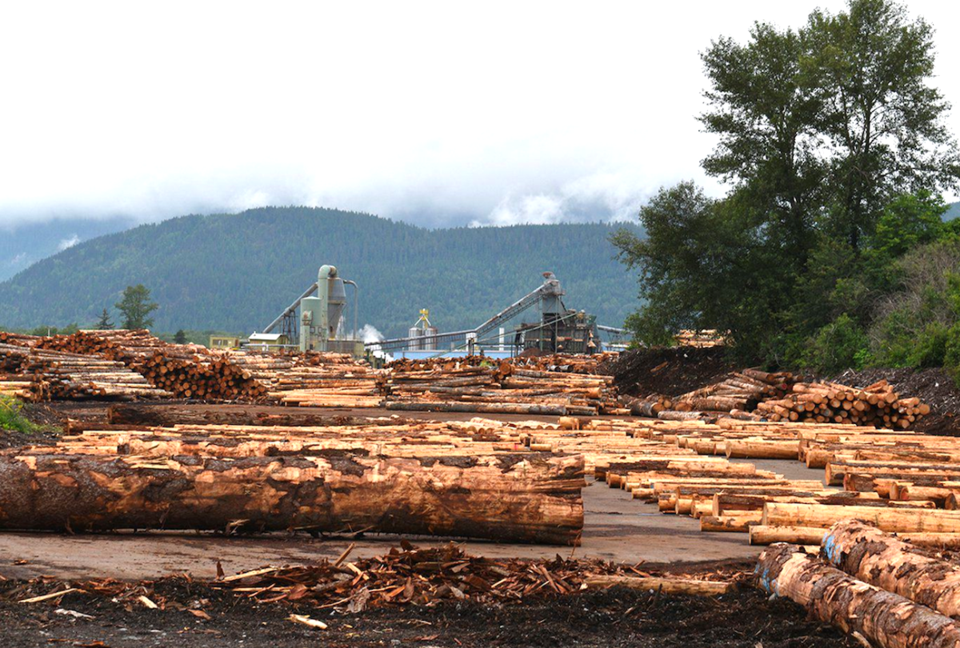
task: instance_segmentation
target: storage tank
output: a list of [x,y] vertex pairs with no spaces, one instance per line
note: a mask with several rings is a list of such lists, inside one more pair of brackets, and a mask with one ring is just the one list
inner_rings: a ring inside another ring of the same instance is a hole
[[439,332],[437,327],[431,325],[422,330],[424,331],[423,335],[429,339],[424,339],[421,344],[423,350],[432,351],[438,350],[435,337]]
[[[419,338],[423,337],[424,333],[422,329],[416,326],[413,326],[408,331],[408,337],[413,338]],[[421,350],[424,341],[418,340],[411,340],[408,346],[409,350]]]

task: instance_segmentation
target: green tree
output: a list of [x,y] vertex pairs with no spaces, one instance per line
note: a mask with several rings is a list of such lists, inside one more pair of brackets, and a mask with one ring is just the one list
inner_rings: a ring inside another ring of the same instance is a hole
[[[707,131],[718,136],[716,148],[701,162],[706,172],[731,186],[726,198],[710,201],[688,183],[662,191],[639,213],[648,240],[619,234],[612,239],[626,265],[640,270],[642,310],[627,320],[642,341],[666,340],[678,327],[717,328],[729,334],[740,356],[825,368],[866,359],[874,311],[883,294],[895,288],[901,268],[892,262],[917,246],[937,240],[956,240],[960,229],[940,224],[940,191],[957,186],[960,170],[956,145],[943,122],[948,106],[930,84],[934,61],[930,28],[921,20],[909,20],[903,8],[889,0],[850,0],[846,10],[834,15],[815,10],[802,28],[790,31],[756,23],[744,44],[725,37],[714,41],[701,57],[709,83],[707,110],[699,117]],[[944,345],[935,343],[923,355],[933,358]],[[930,334],[942,337],[943,325]]]
[[114,328],[114,324],[111,322],[109,313],[107,309],[108,308],[104,308],[100,317],[96,325],[96,330],[110,330]]
[[179,329],[174,336],[174,342],[178,344],[186,344],[188,340],[185,332],[183,329]]
[[829,195],[827,224],[835,235],[844,236],[853,249],[860,248],[864,237],[871,235],[885,205],[905,189],[915,192],[923,188],[935,194],[944,188],[955,187],[960,170],[956,145],[944,120],[949,107],[939,91],[931,85],[935,60],[932,28],[922,19],[909,20],[904,7],[889,0],[850,0],[847,11],[833,15],[817,10],[812,13],[806,28],[810,45],[808,73],[812,85],[809,91],[821,98],[822,106],[815,125],[829,150],[827,184]]
[[148,316],[159,307],[158,305],[150,300],[150,291],[142,283],[135,286],[129,286],[125,289],[121,301],[114,305],[123,314],[123,329],[134,329],[149,328],[153,323],[153,319]]

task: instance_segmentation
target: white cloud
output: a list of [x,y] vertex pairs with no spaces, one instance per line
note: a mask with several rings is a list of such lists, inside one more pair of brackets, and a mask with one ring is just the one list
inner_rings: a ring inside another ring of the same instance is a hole
[[76,245],[81,241],[78,235],[74,234],[68,238],[63,239],[59,242],[58,247],[58,251],[64,251]]
[[14,267],[19,266],[23,264],[28,260],[29,256],[26,252],[21,252],[16,255],[9,261],[9,265]]
[[[10,4],[4,21],[21,26],[0,40],[0,58],[19,62],[5,71],[4,90],[24,100],[6,103],[0,126],[5,155],[0,158],[0,224],[75,216],[98,218],[122,215],[148,221],[189,213],[230,212],[261,205],[318,205],[370,212],[426,225],[627,218],[656,187],[683,179],[706,180],[698,164],[716,142],[695,119],[703,109],[704,77],[699,53],[721,34],[743,40],[755,19],[789,27],[802,24],[814,6],[837,12],[847,0],[792,3],[766,1],[655,3],[620,0],[590,4],[541,1],[488,3],[480,13],[467,3],[426,2],[311,3],[167,2],[159,9],[141,3],[95,1]],[[910,13],[926,17],[937,29],[938,84],[954,106],[960,106],[960,75],[950,74],[949,61],[960,60],[960,39],[953,38],[956,8],[941,0],[906,0]],[[960,107],[947,123],[960,134]],[[75,97],[69,111],[62,110],[62,96]],[[327,25],[319,39],[316,25]]]

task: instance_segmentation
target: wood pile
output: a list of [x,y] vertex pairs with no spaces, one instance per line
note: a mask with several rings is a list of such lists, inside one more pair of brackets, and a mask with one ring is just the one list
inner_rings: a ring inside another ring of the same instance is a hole
[[792,386],[792,391],[781,399],[770,399],[758,404],[756,413],[764,415],[768,420],[812,421],[820,423],[830,422],[899,429],[907,429],[918,419],[930,413],[930,407],[916,398],[901,398],[886,381],[882,380],[863,389],[859,389],[833,383],[797,383]]
[[[956,568],[944,561],[918,562],[904,549],[889,551],[893,545],[886,538],[870,534],[877,544],[859,543],[857,551],[867,554],[865,560],[873,563],[877,552],[884,552],[905,567],[893,573],[882,567],[872,573],[869,583],[863,570],[854,569],[859,560],[838,560],[842,570],[809,554],[800,545],[778,544],[765,550],[759,558],[756,571],[758,586],[768,594],[788,598],[804,607],[813,619],[835,626],[855,636],[864,644],[881,648],[960,647],[960,625],[946,614],[936,609],[935,595],[946,595],[945,604],[949,602],[950,586],[933,589],[909,589],[903,585],[912,584],[931,585],[930,574],[940,573],[942,578],[956,573]],[[822,550],[828,555],[835,554],[837,549],[827,546],[826,539]],[[849,539],[860,530],[851,526]],[[862,541],[866,534],[859,534]]]
[[678,346],[684,347],[705,348],[709,348],[726,345],[726,338],[714,329],[690,330],[685,328],[674,335],[674,339]]
[[138,373],[129,369],[122,363],[105,359],[28,347],[0,344],[0,369],[7,377],[0,385],[0,392],[35,401],[56,400],[110,399],[117,400],[151,399],[171,397],[169,393],[154,387]]
[[553,560],[492,559],[467,555],[462,549],[452,544],[435,548],[417,549],[405,543],[402,550],[392,549],[387,555],[349,561],[347,552],[334,562],[324,559],[314,566],[266,567],[225,577],[213,585],[265,602],[296,601],[343,613],[356,613],[368,608],[391,607],[408,604],[431,605],[444,600],[472,601],[485,605],[496,605],[530,599],[570,594],[589,588],[608,587],[616,585],[672,593],[714,595],[732,592],[736,588],[726,574],[714,572],[690,577],[657,576],[633,567],[596,560],[568,560],[558,557]]
[[4,344],[22,346],[32,346],[42,338],[36,336],[20,334],[8,332],[0,331],[0,344]]
[[385,407],[392,410],[567,415],[592,415],[623,412],[616,400],[612,377],[606,376],[518,368],[507,361],[493,362],[468,359],[424,362],[405,361],[392,364],[387,378]]
[[595,374],[600,373],[600,369],[605,363],[615,360],[618,356],[619,352],[604,352],[595,354],[555,354],[540,356],[517,356],[508,361],[516,367],[543,371],[584,374]]
[[[552,544],[578,544],[583,522],[583,457],[531,452],[521,443],[502,443],[503,438],[519,439],[515,432],[480,434],[475,426],[437,423],[316,427],[181,425],[167,428],[88,430],[52,445],[0,451],[0,529],[96,531],[152,528],[233,531],[307,530],[312,533],[369,532],[448,536]],[[164,492],[160,500],[150,494]]]
[[44,338],[37,342],[37,348],[91,356],[97,356],[121,362],[147,379],[151,385],[180,398],[225,401],[251,401],[265,398],[267,390],[246,371],[229,360],[199,345],[166,343],[152,335],[146,330],[93,330],[77,332],[71,335]]
[[269,395],[287,405],[323,407],[371,408],[379,407],[382,401],[381,372],[374,370],[366,361],[355,359],[348,354],[310,352],[296,357],[291,367],[277,371],[269,385]]
[[787,372],[769,373],[753,368],[732,374],[723,380],[680,396],[672,401],[656,395],[638,401],[635,415],[656,416],[664,420],[704,420],[713,422],[726,417],[756,421],[849,424],[896,429],[905,429],[930,412],[930,407],[916,398],[901,398],[885,380],[862,389],[831,383],[811,383],[797,381],[795,376]]

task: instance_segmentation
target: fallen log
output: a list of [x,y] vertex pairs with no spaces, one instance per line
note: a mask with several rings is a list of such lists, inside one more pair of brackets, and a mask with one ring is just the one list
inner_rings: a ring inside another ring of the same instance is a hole
[[960,627],[952,619],[902,597],[858,580],[807,555],[798,545],[778,544],[764,550],[759,559],[756,570],[759,587],[768,593],[791,599],[802,606],[817,620],[837,626],[845,632],[858,634],[874,645],[883,648],[955,648],[960,645]]
[[576,545],[582,526],[583,456],[545,457],[538,455],[490,455],[479,457],[400,458],[371,458],[332,452],[327,456],[225,459],[197,456],[154,458],[56,454],[0,457],[0,529],[98,531],[121,529],[274,530],[301,529],[317,532],[372,532],[470,537],[516,542]]
[[960,615],[960,567],[953,564],[918,553],[914,547],[873,527],[856,520],[846,520],[833,525],[823,538],[821,555],[836,567],[857,578],[931,608],[947,616],[955,617]]
[[931,532],[940,533],[960,533],[960,512],[935,509],[913,509],[858,506],[839,506],[769,502],[764,505],[762,523],[767,526],[791,526],[827,528],[842,520],[853,518],[865,521],[885,531],[903,533]]
[[641,577],[610,575],[601,575],[586,578],[583,583],[587,588],[594,589],[607,588],[616,586],[648,591],[657,591],[667,594],[679,594],[705,596],[715,596],[729,593],[737,589],[733,582],[695,580],[689,579],[650,577]]

